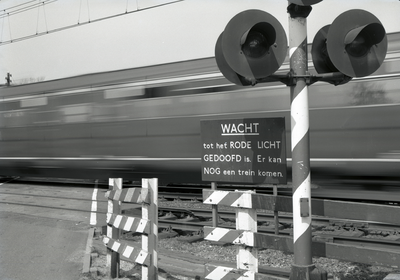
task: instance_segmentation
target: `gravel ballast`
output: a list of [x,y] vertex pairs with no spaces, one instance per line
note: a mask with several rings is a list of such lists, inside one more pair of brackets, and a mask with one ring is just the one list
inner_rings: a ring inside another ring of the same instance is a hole
[[[201,263],[213,263],[217,261],[228,262],[232,264],[236,264],[236,258],[237,246],[229,244],[221,245],[215,244],[211,242],[203,240],[191,243],[182,241],[179,236],[163,239],[159,239],[159,256],[163,255],[167,257],[172,256],[176,257],[181,255],[181,258],[187,261],[194,260]],[[400,274],[400,269],[387,267],[376,266],[319,257],[313,259],[313,264],[319,268],[328,272],[329,279],[340,280],[381,280],[391,273],[396,274]],[[258,250],[258,261],[260,267],[270,267],[291,270],[293,262],[293,254],[287,254],[280,251],[268,249]],[[92,260],[92,267],[96,268],[91,275],[85,275],[79,280],[92,280],[96,279],[103,280],[108,279],[105,258],[106,251],[104,246],[101,241],[103,236],[95,237],[93,249],[98,256]],[[140,273],[141,267],[132,263],[121,261],[121,279],[141,279]],[[210,206],[197,202],[171,201],[159,201],[159,207],[170,207],[194,209],[195,208],[206,208]],[[177,279],[181,280],[198,279],[203,279],[204,275],[192,275],[186,272],[182,269],[182,273],[163,271],[163,277],[167,279]],[[129,240],[136,243],[136,246],[140,246],[141,237],[127,234]]]

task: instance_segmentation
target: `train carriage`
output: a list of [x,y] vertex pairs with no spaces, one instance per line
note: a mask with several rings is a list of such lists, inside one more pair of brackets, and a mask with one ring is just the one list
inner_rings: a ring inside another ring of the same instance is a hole
[[[101,73],[97,73],[62,79],[0,88],[0,175],[13,176],[96,178],[121,177],[132,180],[137,180],[143,177],[158,177],[163,183],[201,183],[201,164],[200,121],[205,119],[285,117],[288,139],[290,139],[290,95],[288,86],[278,83],[265,83],[250,87],[239,87],[226,80],[219,71],[214,57],[188,61]],[[382,66],[374,73],[367,77],[354,79],[345,85],[335,86],[326,83],[318,82],[309,87],[311,158],[312,178],[330,178],[334,176],[357,178],[400,178],[400,98],[399,94],[400,56],[400,33],[388,34],[389,46],[388,53]],[[289,69],[288,59],[278,71],[286,74]],[[290,169],[290,141],[287,141],[287,154]],[[313,73],[312,63],[308,66]]]

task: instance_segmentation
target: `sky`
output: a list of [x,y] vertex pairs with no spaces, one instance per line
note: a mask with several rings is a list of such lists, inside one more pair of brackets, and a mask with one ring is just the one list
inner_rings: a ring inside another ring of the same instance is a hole
[[[40,1],[22,0],[0,0],[0,7],[0,49],[0,84],[4,83],[8,72],[12,74],[13,81],[17,82],[26,79],[51,80],[84,74],[138,67],[214,56],[215,42],[231,18],[240,12],[249,9],[258,9],[266,11],[278,19],[289,38],[287,8],[288,2],[284,0],[185,0],[165,5],[161,5],[176,0],[39,0],[45,4],[26,12],[14,14],[9,8],[24,3],[34,4]],[[312,6],[313,10],[307,19],[308,41],[311,42],[316,32],[324,26],[331,23],[340,14],[351,9],[363,9],[376,15],[385,27],[387,33],[400,31],[400,0],[324,0]],[[9,43],[9,41],[28,36],[32,38]],[[99,19],[118,14],[125,14],[104,20]],[[77,26],[79,22],[79,27],[63,29],[68,26]],[[34,36],[46,32],[44,36]],[[52,31],[62,29],[56,33]]]

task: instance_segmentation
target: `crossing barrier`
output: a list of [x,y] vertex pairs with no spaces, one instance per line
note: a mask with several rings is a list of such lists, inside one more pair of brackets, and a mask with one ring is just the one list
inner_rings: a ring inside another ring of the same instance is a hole
[[[258,262],[257,257],[258,249],[273,249],[290,253],[294,252],[293,236],[257,233],[257,216],[256,209],[276,211],[293,212],[292,197],[265,195],[267,194],[257,194],[251,191],[243,192],[220,191],[203,189],[203,203],[215,205],[236,207],[236,229],[232,229],[204,226],[204,240],[227,243],[238,245],[237,264],[236,269],[225,267],[219,267],[207,264],[205,270],[205,279],[264,279],[265,275],[258,273]],[[311,214],[328,217],[361,220],[368,220],[372,222],[383,222],[395,225],[399,225],[400,208],[396,206],[359,203],[327,200],[321,199],[311,199]],[[391,251],[369,247],[365,247],[328,242],[314,238],[312,242],[312,255],[318,257],[325,257],[354,262],[394,267],[399,267],[400,251]],[[300,207],[300,212],[307,211]]]
[[[108,249],[107,256],[107,266],[110,270],[110,278],[119,278],[120,255],[134,262],[142,265],[142,279],[158,279],[158,255],[157,251],[158,245],[158,181],[156,178],[152,179],[142,179],[142,188],[136,188],[122,189],[122,179],[109,178],[109,191],[105,194],[108,199],[107,228],[107,236],[102,240]],[[119,240],[120,236],[120,230],[136,232],[142,234],[142,248],[135,248],[125,241]],[[127,203],[142,204],[142,218],[132,217],[121,215],[121,202]]]

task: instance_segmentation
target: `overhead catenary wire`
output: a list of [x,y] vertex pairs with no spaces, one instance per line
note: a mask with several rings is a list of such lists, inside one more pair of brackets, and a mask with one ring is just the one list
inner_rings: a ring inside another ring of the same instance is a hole
[[[157,8],[168,5],[184,1],[185,0],[176,0],[172,1],[140,9],[138,6],[136,10],[128,11],[124,11],[124,12],[90,20],[90,16],[88,21],[83,22],[79,22],[75,24],[65,26],[48,30],[44,32],[38,32],[34,34],[18,37],[13,39],[11,35],[11,28],[9,23],[10,39],[5,41],[0,40],[0,47],[4,45],[17,42],[34,38],[47,34],[59,32],[65,30],[70,29],[88,24],[107,20],[121,16],[130,14],[138,12],[152,9]],[[42,2],[48,4],[58,0],[50,0]],[[10,16],[4,14],[0,16],[0,18],[7,16],[9,21]],[[36,4],[35,8],[39,7]]]
[[[1,11],[0,18],[10,17],[11,16],[28,11],[33,10],[43,5],[47,5],[59,1],[57,0],[46,0],[39,2],[36,0],[34,1],[30,1],[23,4],[18,5],[4,9]],[[32,2],[37,2],[37,3],[26,6],[25,5]],[[14,9],[17,7],[19,7],[18,9]]]
[[28,3],[37,2],[37,0],[32,0],[24,3],[9,7],[8,8],[3,10],[4,11],[14,9],[14,8],[22,6],[28,4]]

